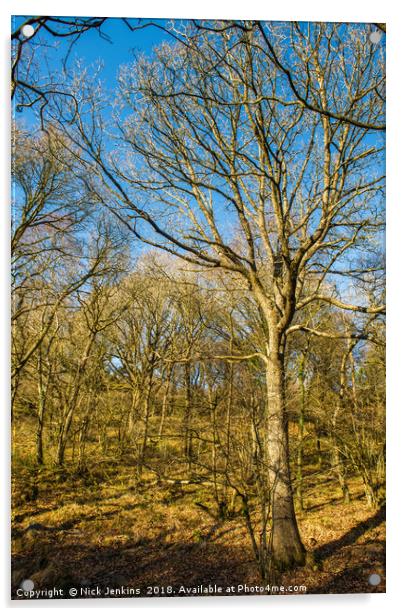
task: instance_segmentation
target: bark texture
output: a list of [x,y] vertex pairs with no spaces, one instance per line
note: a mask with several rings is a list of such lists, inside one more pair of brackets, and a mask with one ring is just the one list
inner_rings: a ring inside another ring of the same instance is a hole
[[296,520],[290,475],[289,458],[288,429],[285,411],[284,370],[283,356],[277,352],[272,358],[272,352],[268,362],[267,379],[267,448],[269,472],[271,488],[272,522],[272,548],[274,564],[281,570],[288,569],[295,565],[305,564],[305,549],[302,543]]

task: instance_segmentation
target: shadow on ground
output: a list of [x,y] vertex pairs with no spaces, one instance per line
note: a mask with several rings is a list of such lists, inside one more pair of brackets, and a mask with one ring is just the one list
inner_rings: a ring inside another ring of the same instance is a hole
[[[194,540],[173,541],[167,530],[162,530],[157,536],[140,538],[136,541],[128,540],[110,546],[85,543],[85,537],[72,519],[70,523],[51,528],[40,525],[31,525],[29,536],[24,532],[20,538],[20,547],[12,562],[12,596],[16,599],[16,592],[22,581],[28,579],[33,581],[36,589],[42,590],[55,587],[63,589],[98,586],[104,593],[106,588],[130,587],[140,589],[137,596],[147,596],[148,588],[171,586],[177,594],[180,587],[193,588],[212,585],[221,586],[260,585],[256,566],[246,542],[233,541],[233,528],[213,526],[210,532],[199,536],[194,536]],[[284,575],[281,583],[285,585],[306,585],[308,594],[385,592],[385,547],[383,525],[385,518],[385,507],[357,524],[342,536],[320,546],[314,553],[317,563],[321,566],[314,568],[300,568]],[[381,583],[377,586],[370,586],[368,579],[373,572],[381,576]],[[109,519],[116,511],[103,513],[102,518]],[[133,510],[134,504],[119,509],[125,511]]]
[[383,505],[377,512],[367,519],[358,524],[338,539],[330,542],[322,546],[316,550],[315,554],[318,559],[326,558],[346,546],[353,544],[363,535],[368,531],[373,529],[385,521],[386,511]]
[[[135,543],[115,548],[103,547],[88,547],[82,544],[53,545],[36,541],[35,548],[31,553],[15,558],[13,564],[13,583],[12,596],[16,598],[16,590],[24,579],[33,580],[36,589],[46,589],[54,586],[68,590],[72,586],[76,587],[97,586],[104,590],[108,587],[130,586],[140,589],[139,596],[147,596],[147,587],[164,587],[171,586],[177,593],[180,586],[191,587],[214,585],[225,587],[244,583],[245,577],[250,578],[250,559],[244,550],[207,542],[183,543],[169,543],[164,540],[164,532],[153,540],[145,539]],[[257,575],[253,583],[258,583]]]
[[[366,520],[358,524],[338,539],[325,544],[315,551],[316,560],[322,563],[324,570],[322,576],[318,577],[317,582],[310,587],[309,592],[315,594],[362,593],[385,592],[385,540],[380,538],[380,531],[375,530],[385,522],[385,507],[383,507]],[[371,585],[370,580],[373,574],[379,575],[379,583]]]

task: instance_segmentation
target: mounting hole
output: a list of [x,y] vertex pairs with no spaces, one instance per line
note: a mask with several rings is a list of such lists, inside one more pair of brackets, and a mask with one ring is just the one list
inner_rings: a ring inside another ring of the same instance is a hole
[[374,573],[369,576],[368,581],[370,585],[375,586],[379,585],[380,581],[381,583],[381,578],[379,574]]
[[32,37],[35,32],[35,31],[32,25],[28,24],[27,24],[22,27],[22,33],[24,36],[24,37],[28,38]]
[[370,42],[374,44],[378,44],[380,41],[382,37],[382,32],[379,30],[374,30],[369,34],[369,38]]
[[28,578],[21,583],[21,586],[22,590],[29,592],[33,590],[34,586],[34,582]]

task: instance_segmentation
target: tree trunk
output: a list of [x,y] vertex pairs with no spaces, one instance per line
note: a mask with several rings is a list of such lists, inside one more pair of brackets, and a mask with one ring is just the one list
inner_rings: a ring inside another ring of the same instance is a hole
[[300,358],[298,380],[299,378],[300,396],[300,403],[298,423],[298,428],[299,432],[298,436],[299,440],[297,450],[297,469],[296,473],[297,487],[297,499],[300,510],[304,511],[303,492],[303,458],[305,415],[305,356],[303,352]]
[[137,472],[139,477],[141,477],[147,453],[149,432],[149,427],[151,396],[153,384],[153,379],[155,363],[155,359],[156,358],[152,357],[150,371],[148,377],[148,382],[144,400],[143,419],[144,428],[143,431],[143,435],[138,464]]
[[272,514],[272,545],[273,559],[277,568],[281,570],[288,569],[296,565],[304,564],[305,558],[305,550],[300,537],[295,514],[292,488],[290,478],[288,432],[287,419],[285,413],[284,357],[280,352],[273,352],[271,340],[271,351],[268,359],[267,376],[267,453],[271,492]]
[[65,455],[65,451],[72,421],[74,409],[70,408],[65,412],[62,426],[61,426],[58,438],[57,444],[57,448],[55,462],[56,466],[63,466],[64,462]]
[[192,442],[190,426],[191,420],[191,406],[192,402],[191,381],[191,367],[187,362],[184,367],[184,376],[185,398],[183,421],[183,453],[187,462],[188,470],[191,471],[192,451]]
[[36,461],[38,466],[42,466],[44,462],[43,432],[44,428],[45,411],[48,387],[49,387],[50,375],[49,370],[46,379],[44,376],[42,350],[40,348],[38,356],[38,361],[37,365],[38,375],[37,392],[38,390],[37,405],[37,418],[36,441]]
[[316,441],[317,463],[320,470],[322,470],[323,464],[323,459],[321,443],[321,434],[320,429],[317,422],[314,423],[316,437]]
[[161,444],[162,440],[164,427],[168,405],[168,402],[173,371],[173,363],[167,373],[167,377],[166,379],[164,392],[162,402],[160,421],[158,432],[159,441]]
[[90,413],[89,409],[91,403],[92,405],[92,400],[90,399],[86,412],[82,420],[78,436],[78,453],[77,472],[82,472],[86,469],[85,455],[87,440],[89,424],[90,424]]
[[333,446],[332,465],[338,482],[342,493],[343,502],[347,505],[350,501],[350,493],[346,477],[346,472],[344,462],[344,456],[340,453],[337,444],[335,437],[333,441]]
[[345,457],[339,450],[337,435],[337,424],[339,414],[344,410],[346,382],[346,371],[348,358],[355,344],[355,342],[349,345],[347,352],[343,354],[340,371],[340,388],[338,402],[335,408],[332,421],[332,445],[333,449],[332,462],[333,468],[335,472],[335,476],[338,480],[342,493],[344,503],[346,504],[350,502],[350,494],[346,477]]
[[44,411],[44,400],[40,397],[38,401],[37,427],[36,434],[36,461],[38,466],[42,466],[44,463],[43,440]]
[[63,415],[63,422],[60,429],[58,440],[56,456],[56,466],[61,466],[64,464],[65,452],[72,422],[75,411],[78,404],[78,401],[83,379],[88,361],[90,352],[95,340],[96,332],[91,332],[91,335],[87,343],[76,371],[76,373],[72,383],[70,384],[66,399]]
[[139,392],[136,384],[132,383],[131,386],[131,401],[127,425],[127,431],[124,437],[124,444],[127,442],[130,447],[136,440],[138,436],[137,432],[138,428],[139,418],[138,408],[140,400]]

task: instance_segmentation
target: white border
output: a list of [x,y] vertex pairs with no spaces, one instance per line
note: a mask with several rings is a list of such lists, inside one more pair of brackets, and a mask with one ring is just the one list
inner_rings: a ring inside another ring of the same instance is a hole
[[9,551],[8,526],[3,524],[2,542],[1,595],[4,606],[19,613],[27,610],[40,613],[45,609],[70,609],[77,615],[93,609],[129,609],[139,613],[172,614],[181,611],[243,614],[247,609],[258,615],[278,610],[283,614],[302,616],[306,614],[337,614],[341,611],[378,615],[379,610],[390,610],[402,602],[399,593],[401,570],[401,483],[399,472],[402,428],[399,379],[402,365],[400,327],[402,301],[401,286],[401,242],[402,238],[401,211],[401,176],[400,149],[402,145],[402,26],[401,11],[395,0],[335,0],[331,4],[316,0],[287,0],[283,2],[268,0],[203,0],[199,3],[191,3],[187,0],[149,0],[143,4],[120,0],[108,3],[91,0],[73,0],[56,2],[48,0],[3,0],[0,7],[0,23],[2,59],[0,63],[0,92],[2,159],[0,170],[3,192],[0,226],[0,279],[2,294],[1,310],[2,320],[0,390],[3,395],[1,433],[3,440],[1,449],[3,521],[9,518],[8,472],[9,440],[8,420],[9,388],[8,376],[9,316],[8,288],[9,282],[8,232],[9,216],[7,211],[10,198],[9,183],[9,122],[10,108],[8,96],[9,80],[9,39],[11,14],[36,14],[61,15],[208,18],[251,18],[277,20],[387,22],[387,75],[388,85],[387,122],[387,212],[388,324],[387,377],[388,385],[387,421],[388,495],[387,520],[387,595],[340,595],[268,597],[204,598],[154,600],[146,599],[18,602],[9,600]]

